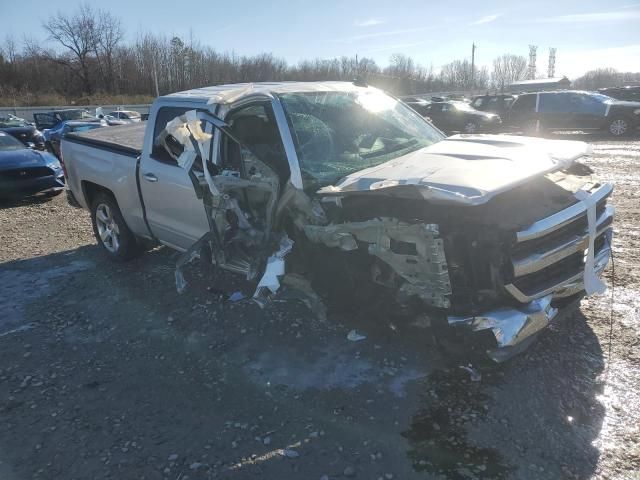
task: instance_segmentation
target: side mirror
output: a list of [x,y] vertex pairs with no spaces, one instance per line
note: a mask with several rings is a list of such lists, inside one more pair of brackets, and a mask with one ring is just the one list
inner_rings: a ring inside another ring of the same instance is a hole
[[35,149],[36,146],[35,145],[33,142],[26,142],[26,144],[27,148],[31,149]]

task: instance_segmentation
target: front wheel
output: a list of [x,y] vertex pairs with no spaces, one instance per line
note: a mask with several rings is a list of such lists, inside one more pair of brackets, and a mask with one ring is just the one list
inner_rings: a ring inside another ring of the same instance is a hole
[[104,193],[99,193],[92,203],[91,212],[92,224],[95,236],[98,242],[104,249],[111,259],[117,261],[125,261],[135,257],[140,253],[140,249],[135,237],[126,224],[123,218],[116,201],[111,195]]
[[615,137],[620,137],[625,135],[630,132],[630,125],[628,120],[623,117],[616,117],[610,121],[608,126],[608,130],[611,135]]

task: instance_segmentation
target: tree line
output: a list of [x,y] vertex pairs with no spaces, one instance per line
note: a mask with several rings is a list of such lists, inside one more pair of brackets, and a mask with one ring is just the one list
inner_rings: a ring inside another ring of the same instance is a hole
[[293,65],[268,52],[251,56],[239,55],[232,52],[220,52],[192,38],[167,37],[152,33],[140,33],[133,42],[125,43],[125,33],[120,17],[86,3],[71,13],[57,13],[42,23],[48,39],[45,45],[27,37],[20,42],[8,37],[0,47],[0,101],[6,105],[17,104],[57,103],[102,98],[126,97],[130,103],[136,96],[145,102],[154,96],[201,86],[228,83],[291,80],[303,81],[322,80],[350,80],[360,78],[398,95],[442,91],[503,89],[513,82],[525,78],[528,70],[526,57],[506,54],[494,59],[491,70],[485,66],[473,68],[468,59],[455,60],[443,66],[436,72],[432,66],[422,67],[410,57],[400,53],[391,55],[388,66],[382,68],[371,58],[347,57],[305,60]]

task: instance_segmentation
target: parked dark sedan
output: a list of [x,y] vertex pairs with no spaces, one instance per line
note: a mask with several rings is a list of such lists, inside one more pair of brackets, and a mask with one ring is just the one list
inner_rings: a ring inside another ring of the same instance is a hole
[[494,132],[501,126],[501,118],[496,114],[484,112],[475,109],[467,103],[458,101],[450,101],[448,102],[436,102],[432,103],[425,108],[424,116],[429,117],[436,127],[448,133],[455,131],[470,134],[482,132]]
[[513,104],[511,108],[508,123],[512,126],[520,129],[526,134],[534,134],[557,130],[597,130],[604,131],[616,137],[632,133],[640,124],[640,102],[619,101],[602,94],[583,91],[559,91],[521,94]]
[[61,193],[64,189],[65,183],[63,171],[60,163],[54,156],[47,152],[37,151],[26,147],[12,136],[0,131],[0,197],[7,197],[31,195],[39,193],[44,193],[48,195],[55,195]]
[[32,125],[23,119],[12,116],[7,117],[0,117],[0,130],[11,135],[27,146],[33,145],[33,147],[40,150],[44,150],[45,148],[44,140],[41,132]]
[[424,116],[426,115],[426,107],[431,104],[431,102],[422,98],[418,97],[402,97],[401,100],[421,115]]

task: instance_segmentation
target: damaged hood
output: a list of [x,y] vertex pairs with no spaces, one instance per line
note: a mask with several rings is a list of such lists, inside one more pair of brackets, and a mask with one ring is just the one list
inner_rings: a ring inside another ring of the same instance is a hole
[[591,147],[583,141],[548,140],[529,137],[494,135],[455,135],[430,146],[385,163],[346,176],[335,185],[325,187],[317,192],[322,195],[343,195],[353,193],[374,192],[398,197],[423,198],[434,203],[469,205],[483,204],[498,194],[522,184],[533,178],[568,167],[577,159],[591,153]]

